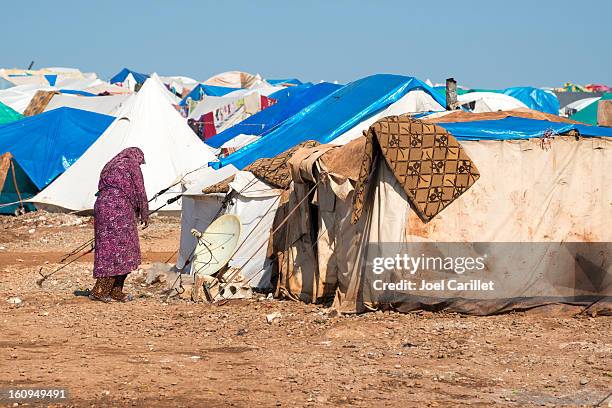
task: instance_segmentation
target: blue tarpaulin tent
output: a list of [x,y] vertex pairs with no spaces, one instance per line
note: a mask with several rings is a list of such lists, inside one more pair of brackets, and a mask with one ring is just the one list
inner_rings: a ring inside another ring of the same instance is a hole
[[38,189],[42,189],[75,162],[85,151],[106,129],[115,118],[111,116],[70,108],[63,107],[37,115],[24,118],[18,121],[0,126],[0,154],[10,152],[16,161]]
[[322,143],[328,143],[362,121],[383,110],[400,99],[410,91],[420,89],[428,93],[441,105],[445,106],[445,98],[421,81],[415,78],[397,75],[379,74],[363,78],[353,82],[339,89],[326,97],[306,107],[288,119],[280,126],[261,138],[221,160],[212,164],[216,167],[232,164],[240,169],[263,157],[273,157],[302,142],[309,140],[316,140]]
[[213,147],[218,148],[229,140],[240,134],[257,135],[265,135],[278,126],[284,121],[307,106],[327,96],[343,86],[325,82],[309,87],[305,87],[299,86],[290,88],[296,88],[291,96],[280,100],[274,105],[253,115],[236,125],[231,127],[207,140],[206,143]]
[[459,140],[510,140],[534,138],[541,137],[546,133],[552,132],[555,135],[562,134],[574,130],[578,131],[582,136],[589,137],[612,137],[612,128],[599,127],[567,123],[562,123],[516,117],[509,117],[499,120],[489,120],[466,122],[438,123],[438,125],[446,129]]
[[186,104],[188,99],[192,99],[194,101],[198,101],[202,100],[204,96],[223,96],[241,88],[233,88],[200,84],[199,84],[193,88],[187,96],[180,101],[180,105],[183,106]]
[[280,85],[284,84],[295,85],[301,85],[302,83],[299,79],[293,78],[290,78],[286,79],[268,79],[266,80],[269,84],[274,85]]
[[116,83],[120,83],[125,81],[129,74],[132,74],[135,80],[139,84],[143,84],[149,77],[149,75],[136,72],[131,70],[124,68],[109,80],[111,84]]
[[306,89],[314,85],[311,83],[302,83],[304,84],[289,87],[285,87],[269,95],[268,97],[275,100],[279,102],[285,99],[301,93]]
[[501,90],[501,93],[511,96],[522,102],[531,109],[547,113],[558,115],[560,106],[558,98],[554,93],[546,91],[542,89],[531,87],[512,87]]

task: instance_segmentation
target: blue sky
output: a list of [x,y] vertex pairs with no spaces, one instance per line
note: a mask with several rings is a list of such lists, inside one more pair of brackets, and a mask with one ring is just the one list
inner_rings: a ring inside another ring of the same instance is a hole
[[260,74],[269,78],[295,77],[309,81],[322,80],[348,82],[373,73],[397,73],[440,82],[450,75],[469,87],[559,86],[566,82],[612,84],[612,48],[609,22],[612,15],[612,0],[596,0],[579,2],[561,0],[465,1],[335,1],[331,0],[297,1],[77,1],[56,0],[52,1],[5,2],[2,7],[0,67],[26,67],[32,59],[38,68],[46,66],[70,66],[108,78],[125,66],[140,72],[157,72],[162,75],[186,75],[202,80],[222,71],[239,70]]

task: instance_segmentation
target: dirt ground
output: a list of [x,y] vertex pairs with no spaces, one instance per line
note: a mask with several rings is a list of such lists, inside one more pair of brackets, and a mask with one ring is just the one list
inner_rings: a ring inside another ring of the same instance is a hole
[[[577,316],[571,308],[562,313],[547,310],[488,317],[476,317],[422,312],[407,314],[377,312],[355,316],[335,316],[322,307],[284,301],[260,299],[236,301],[222,305],[197,304],[178,299],[165,302],[158,288],[129,280],[128,289],[137,296],[135,302],[103,304],[72,293],[93,286],[91,254],[57,274],[40,289],[35,283],[40,269],[53,270],[62,255],[93,236],[91,218],[33,212],[20,218],[0,216],[0,388],[67,388],[70,399],[52,406],[98,407],[225,406],[304,406],[308,407],[355,406],[612,406],[612,317]],[[179,240],[179,219],[159,216],[141,234],[145,270],[154,261],[172,261]],[[3,401],[4,406],[45,406],[49,403]],[[266,315],[278,311],[282,317],[269,325]],[[16,296],[22,301],[19,305],[8,301]]]

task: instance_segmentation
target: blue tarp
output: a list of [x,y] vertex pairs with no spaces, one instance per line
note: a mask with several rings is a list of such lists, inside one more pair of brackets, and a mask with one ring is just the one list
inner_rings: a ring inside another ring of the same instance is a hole
[[311,83],[305,83],[295,86],[285,87],[267,96],[279,102],[285,99],[301,93],[306,89],[314,85]]
[[89,92],[78,90],[64,89],[60,89],[59,92],[65,94],[72,94],[76,95],[92,97],[92,96],[96,96],[98,95]]
[[63,107],[37,115],[24,118],[18,121],[0,126],[0,153],[9,152],[13,155],[14,159],[38,188],[42,189],[73,164],[98,137],[102,134],[115,118],[111,116],[71,108]]
[[132,74],[137,83],[142,84],[149,78],[149,75],[136,72],[131,70],[124,68],[109,80],[111,84],[124,82],[128,75]]
[[293,88],[300,88],[294,90],[294,94],[290,97],[283,99],[272,106],[251,116],[238,124],[214,136],[205,142],[212,147],[218,148],[229,140],[240,134],[259,135],[265,135],[278,126],[284,121],[307,106],[327,96],[343,86],[326,82],[309,87],[290,87]]
[[547,132],[551,131],[555,134],[562,134],[572,130],[578,131],[582,136],[589,137],[597,136],[602,137],[612,137],[612,128],[601,127],[546,121],[515,117],[508,117],[500,120],[490,120],[467,122],[439,123],[437,124],[446,129],[459,140],[510,140],[534,138],[543,136]]
[[324,98],[306,107],[288,119],[280,126],[261,138],[216,163],[210,165],[217,167],[232,164],[241,170],[259,158],[266,157],[273,157],[304,141],[311,140],[327,143],[331,141],[364,120],[383,110],[412,90],[421,89],[428,93],[441,105],[445,106],[445,100],[429,86],[416,78],[397,75],[379,74],[363,78],[346,85]]
[[295,85],[301,85],[302,83],[299,79],[293,78],[289,78],[287,79],[268,79],[266,80],[269,84],[274,85],[288,84]]
[[204,96],[223,96],[241,88],[233,88],[217,86],[206,85],[202,84],[198,84],[186,97],[181,100],[180,105],[183,106],[186,104],[188,99],[190,98],[194,101],[198,101],[202,100]]
[[560,107],[559,100],[555,94],[538,88],[530,87],[512,87],[501,90],[502,93],[513,97],[524,103],[528,108],[535,110],[556,115],[558,115]]
[[57,80],[57,75],[55,74],[50,74],[48,75],[44,75],[45,78],[48,82],[50,86],[54,86]]

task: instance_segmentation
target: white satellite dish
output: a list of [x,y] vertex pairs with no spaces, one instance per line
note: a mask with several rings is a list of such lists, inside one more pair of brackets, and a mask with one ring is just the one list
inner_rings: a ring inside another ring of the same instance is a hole
[[203,233],[193,229],[192,233],[198,240],[194,253],[194,258],[192,268],[192,273],[209,276],[219,271],[230,260],[234,253],[238,244],[241,233],[241,223],[238,217],[230,214],[226,214],[216,219]]

